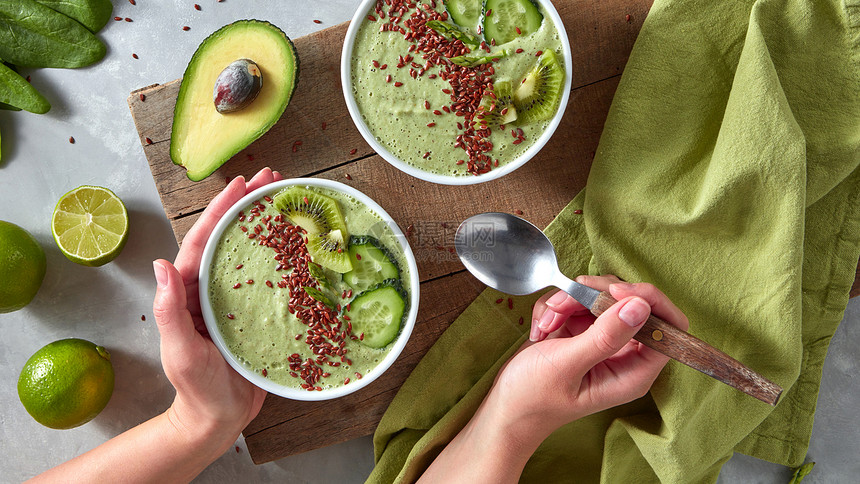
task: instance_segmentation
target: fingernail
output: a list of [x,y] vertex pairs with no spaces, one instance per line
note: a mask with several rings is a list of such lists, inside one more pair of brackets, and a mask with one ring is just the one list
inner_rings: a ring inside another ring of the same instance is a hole
[[538,328],[539,321],[537,319],[533,319],[530,331],[529,339],[534,342],[537,338],[540,332]]
[[165,268],[162,264],[157,261],[153,261],[153,269],[157,284],[159,288],[163,288],[167,286],[168,280],[168,276],[167,272]]
[[542,331],[546,331],[553,320],[555,313],[548,310],[542,315],[538,323],[538,328]]
[[547,306],[557,306],[563,303],[569,296],[563,291],[558,291],[546,301]]
[[638,326],[644,322],[650,312],[650,306],[645,301],[640,298],[631,299],[619,310],[618,315],[620,319],[632,327]]
[[633,284],[625,282],[620,282],[618,283],[612,283],[610,286],[620,290],[629,291],[635,290],[635,286]]

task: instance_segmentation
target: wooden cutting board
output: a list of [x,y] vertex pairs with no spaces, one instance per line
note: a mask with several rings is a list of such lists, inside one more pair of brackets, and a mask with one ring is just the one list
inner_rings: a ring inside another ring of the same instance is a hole
[[516,212],[542,228],[585,186],[588,172],[618,80],[652,0],[555,1],[573,49],[573,90],[562,122],[552,139],[532,161],[502,179],[471,186],[456,187],[431,184],[403,174],[383,160],[365,143],[349,117],[341,92],[339,64],[346,23],[293,40],[301,60],[300,79],[292,100],[279,122],[267,133],[202,182],[188,181],[184,169],[173,164],[169,155],[169,139],[179,80],[133,91],[128,102],[166,214],[179,243],[208,203],[235,175],[249,177],[265,166],[280,171],[287,178],[312,176],[340,181],[352,186],[376,200],[403,229],[412,226],[410,242],[417,260],[421,283],[420,311],[415,329],[406,349],[391,369],[365,389],[331,402],[297,402],[269,395],[258,417],[245,428],[244,437],[253,461],[258,464],[372,433],[394,394],[436,339],[485,287],[464,270],[452,251],[454,231],[462,220],[480,211]]

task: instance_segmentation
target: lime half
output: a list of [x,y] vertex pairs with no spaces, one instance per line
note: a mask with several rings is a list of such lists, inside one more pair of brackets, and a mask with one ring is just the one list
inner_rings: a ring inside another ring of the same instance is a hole
[[72,190],[61,197],[54,210],[51,223],[53,236],[59,248],[66,257],[76,263],[88,266],[100,266],[114,259],[121,251],[127,241],[128,231],[128,213],[122,201],[112,192],[105,188],[85,185]]

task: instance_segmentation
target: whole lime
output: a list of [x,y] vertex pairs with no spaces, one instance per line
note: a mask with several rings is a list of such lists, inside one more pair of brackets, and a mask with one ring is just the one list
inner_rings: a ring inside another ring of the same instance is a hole
[[61,340],[48,344],[31,356],[22,369],[18,382],[18,390],[19,398],[25,408],[36,421],[48,427],[56,429],[67,429],[76,427],[88,422],[98,415],[106,406],[112,394],[114,386],[114,374],[109,352],[104,348],[86,340],[72,338]]
[[26,231],[17,225],[0,220],[0,313],[6,313],[18,310],[30,303],[38,291],[43,281],[46,271],[46,256],[40,244]]

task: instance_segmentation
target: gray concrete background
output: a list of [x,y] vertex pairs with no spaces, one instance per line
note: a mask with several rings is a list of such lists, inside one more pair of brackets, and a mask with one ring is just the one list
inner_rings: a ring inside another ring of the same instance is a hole
[[[138,0],[135,7],[125,0],[114,0],[114,15],[133,18],[133,23],[111,21],[99,35],[109,49],[104,61],[80,70],[36,69],[23,71],[54,105],[46,115],[0,111],[3,160],[0,164],[0,219],[20,225],[33,234],[47,251],[48,273],[37,298],[25,310],[1,315],[0,365],[5,368],[0,383],[0,482],[19,482],[47,468],[83,452],[166,409],[174,394],[160,367],[157,331],[150,311],[155,290],[150,261],[159,258],[173,259],[177,250],[125,100],[133,89],[179,78],[196,46],[210,33],[233,20],[248,18],[268,19],[294,38],[350,19],[358,0],[296,1],[244,0],[196,0],[203,10],[194,10],[192,1]],[[29,356],[45,344],[68,336],[96,341],[111,349],[118,382],[109,406],[94,421],[76,429],[61,431],[44,428],[29,417],[17,398],[16,385],[19,371]],[[807,482],[856,482],[860,473],[860,428],[856,424],[860,383],[857,378],[856,348],[860,347],[860,300],[852,301],[827,359],[809,458],[819,463]],[[55,202],[67,191],[85,183],[109,187],[126,202],[131,218],[130,240],[120,257],[102,268],[87,268],[71,263],[60,254],[52,238],[49,223]],[[373,465],[371,439],[367,437],[258,466],[252,463],[240,437],[237,450],[226,453],[200,476],[197,482],[363,482]],[[738,455],[725,466],[719,482],[786,483],[791,472],[782,467]]]

